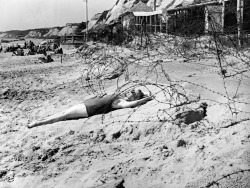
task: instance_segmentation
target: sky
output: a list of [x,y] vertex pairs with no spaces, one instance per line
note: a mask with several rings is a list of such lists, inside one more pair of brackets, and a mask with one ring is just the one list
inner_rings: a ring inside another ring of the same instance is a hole
[[[86,3],[84,3],[84,0],[0,0],[0,31],[17,30],[21,30],[39,28],[59,26],[63,26],[67,23],[78,23],[86,21]],[[88,19],[90,20],[96,13],[100,13],[104,11],[112,8],[115,4],[117,0],[88,0]]]

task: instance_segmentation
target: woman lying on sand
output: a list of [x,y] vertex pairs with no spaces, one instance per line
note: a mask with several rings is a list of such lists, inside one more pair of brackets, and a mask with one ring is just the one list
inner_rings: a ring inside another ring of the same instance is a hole
[[86,118],[90,117],[94,115],[107,113],[113,110],[118,109],[135,107],[146,103],[154,98],[153,96],[148,96],[144,94],[143,93],[143,96],[141,91],[137,92],[138,93],[131,91],[132,95],[128,97],[122,97],[119,95],[114,94],[108,95],[103,96],[105,97],[96,97],[89,99],[85,100],[84,103],[73,106],[70,108],[54,115],[50,116],[34,122],[32,124],[28,125],[28,128],[31,128],[42,125],[54,123],[60,121],[82,118]]

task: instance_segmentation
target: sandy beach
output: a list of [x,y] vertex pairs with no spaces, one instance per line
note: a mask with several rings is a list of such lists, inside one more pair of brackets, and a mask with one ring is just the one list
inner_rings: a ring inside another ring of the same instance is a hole
[[[209,54],[201,57],[186,58],[173,53],[159,53],[162,47],[156,47],[149,50],[150,55],[145,55],[146,50],[137,50],[130,48],[106,45],[99,43],[90,43],[85,55],[76,54],[74,49],[64,49],[64,55],[51,55],[55,62],[47,63],[40,63],[37,58],[44,55],[22,56],[13,56],[9,53],[0,53],[0,184],[0,188],[43,188],[47,187],[64,188],[76,188],[80,187],[91,188],[142,188],[184,187],[188,188],[209,187],[250,187],[250,129],[249,125],[250,115],[250,72],[246,71],[241,74],[226,78],[222,78],[216,57]],[[155,99],[139,107],[116,110],[104,115],[98,115],[85,119],[63,121],[31,129],[26,128],[28,124],[34,120],[54,114],[74,105],[81,103],[90,96],[129,89],[134,86],[141,89],[146,93],[155,95]],[[242,63],[231,63],[227,70],[227,75],[232,75],[250,68]],[[104,79],[114,74],[114,70],[118,70],[126,62],[128,75],[124,74],[113,79]],[[202,102],[207,102],[207,116],[200,118],[197,114],[197,110]],[[225,56],[227,63],[233,61],[235,57],[229,54]],[[91,81],[86,81],[86,74],[91,71]],[[88,55],[89,49],[94,49],[94,53]],[[104,62],[105,67],[101,68],[100,62]]]

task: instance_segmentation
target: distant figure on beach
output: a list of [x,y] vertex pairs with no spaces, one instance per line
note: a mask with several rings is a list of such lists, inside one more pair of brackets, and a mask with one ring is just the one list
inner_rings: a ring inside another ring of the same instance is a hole
[[73,106],[72,107],[54,115],[50,116],[34,122],[27,126],[28,128],[32,128],[38,126],[49,124],[61,121],[73,119],[86,118],[99,114],[104,114],[116,109],[129,108],[135,107],[146,103],[154,98],[153,96],[147,96],[147,97],[132,101],[126,101],[129,99],[126,97],[122,97],[121,95],[111,94],[110,95],[106,95],[102,97],[96,97],[85,100],[82,104],[80,104]]
[[24,45],[24,47],[22,48],[26,49],[27,48],[27,44],[25,40]]
[[32,49],[34,45],[33,41],[30,40],[28,44],[28,48]]
[[24,52],[22,48],[19,48],[15,51],[14,51],[12,55],[20,56],[24,56]]

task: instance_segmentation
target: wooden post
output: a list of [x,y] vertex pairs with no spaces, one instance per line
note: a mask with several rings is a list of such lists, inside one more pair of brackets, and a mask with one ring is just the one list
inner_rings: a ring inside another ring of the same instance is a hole
[[140,28],[140,17],[138,15],[137,20],[137,29],[139,32]]
[[148,28],[148,32],[150,32],[150,16],[148,16],[148,23],[147,21]]
[[241,29],[244,30],[244,0],[241,0]]
[[221,23],[222,21],[221,25],[222,29],[221,27],[221,32],[224,33],[225,25],[225,0],[222,0],[222,12]]
[[139,16],[137,16],[137,29],[139,32],[139,25],[140,19],[139,21]]
[[241,15],[242,25],[244,22],[243,23],[244,20],[244,0],[241,0]]
[[177,11],[175,11],[174,15],[175,13],[175,19],[174,26],[175,24],[174,32],[176,30],[177,24]]
[[140,24],[141,28],[141,32],[145,31],[144,30],[143,25],[143,17],[141,17],[141,21]]
[[169,24],[170,14],[167,13],[166,18],[166,33],[170,32],[169,31]]
[[162,20],[160,16],[160,32],[162,32]]
[[138,18],[138,30],[141,31],[140,24],[141,26],[141,19],[139,15]]
[[139,21],[139,16],[137,16],[137,30],[139,31],[140,30],[139,27],[140,23],[139,25],[140,19]]
[[154,18],[155,22],[154,20],[155,28],[155,34],[157,31],[157,18],[155,14],[154,16],[155,20]]
[[135,15],[135,28],[137,31],[137,17]]
[[86,38],[86,44],[88,40],[88,0],[86,0],[86,36],[85,40]]
[[152,16],[150,14],[150,29],[149,29],[151,33],[152,31]]
[[241,29],[242,25],[242,15],[241,17],[242,13],[242,9],[241,4],[242,6],[242,0],[237,0],[237,21],[238,37],[238,47],[239,49],[242,45],[242,39],[241,41],[242,35],[242,27]]
[[209,14],[208,8],[209,7],[205,6],[205,11],[204,9],[205,13],[205,33],[208,33],[209,29],[209,18],[208,20]]
[[177,26],[181,25],[180,24],[179,14],[179,10],[176,11],[177,22]]
[[140,28],[139,27],[140,23],[140,19],[138,15],[137,17],[137,30],[139,31]]
[[165,21],[166,20],[165,27],[165,29],[166,27],[165,32],[168,33],[168,20],[169,22],[168,18],[168,14],[167,13],[166,17]]

